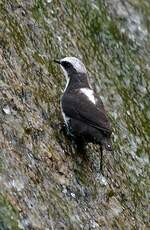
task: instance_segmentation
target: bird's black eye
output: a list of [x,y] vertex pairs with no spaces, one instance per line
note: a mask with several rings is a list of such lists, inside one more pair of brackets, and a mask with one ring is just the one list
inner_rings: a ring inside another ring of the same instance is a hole
[[72,67],[71,63],[70,63],[66,61],[62,61],[61,64],[65,69],[68,69]]

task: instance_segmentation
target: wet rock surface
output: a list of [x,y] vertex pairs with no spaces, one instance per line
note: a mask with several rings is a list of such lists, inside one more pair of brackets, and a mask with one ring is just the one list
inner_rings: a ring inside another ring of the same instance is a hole
[[[9,229],[100,229],[148,229],[148,207],[149,139],[150,128],[149,123],[150,116],[149,107],[149,89],[150,66],[149,62],[150,54],[150,5],[148,0],[123,1],[119,0],[83,1],[76,2],[72,1],[19,1],[2,1],[0,9],[1,24],[0,36],[0,146],[0,230]],[[61,130],[62,119],[60,109],[60,99],[65,83],[64,77],[52,60],[72,55],[82,59],[88,69],[91,84],[101,97],[107,110],[113,126],[113,136],[114,154],[104,153],[104,178],[99,174],[99,146],[89,145],[85,153],[77,153],[70,141],[66,138]]]

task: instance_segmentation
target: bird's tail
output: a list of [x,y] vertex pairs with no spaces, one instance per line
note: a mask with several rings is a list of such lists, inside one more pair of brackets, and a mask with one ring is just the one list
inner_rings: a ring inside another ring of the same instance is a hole
[[106,150],[111,151],[113,151],[113,149],[112,145],[111,140],[107,138],[108,139],[104,138],[106,139],[103,139],[102,144]]

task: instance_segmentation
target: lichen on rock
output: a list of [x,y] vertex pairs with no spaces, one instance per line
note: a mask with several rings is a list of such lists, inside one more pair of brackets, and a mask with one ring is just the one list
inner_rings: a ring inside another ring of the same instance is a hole
[[[124,1],[115,0],[87,1],[36,1],[32,0],[26,1],[2,1],[0,9],[1,22],[0,43],[0,65],[1,69],[0,80],[0,145],[1,149],[0,158],[0,229],[88,229],[146,229],[148,225],[148,180],[149,166],[148,162],[149,140],[149,73],[149,69],[150,9],[148,0]],[[86,153],[81,154],[77,153],[73,145],[61,131],[61,125],[62,120],[60,108],[60,99],[65,83],[64,76],[53,62],[54,58],[61,58],[67,56],[75,56],[82,59],[88,70],[90,82],[97,93],[102,99],[108,112],[113,128],[113,138],[114,154],[104,153],[104,178],[98,172],[99,158],[99,147],[94,145],[88,145]]]

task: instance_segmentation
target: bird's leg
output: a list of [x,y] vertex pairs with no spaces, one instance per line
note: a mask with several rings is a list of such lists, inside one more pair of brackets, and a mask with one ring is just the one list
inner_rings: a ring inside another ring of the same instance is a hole
[[65,123],[61,123],[60,133],[61,132],[63,132],[66,136],[67,132],[67,128]]
[[103,175],[103,149],[101,145],[100,147],[100,170]]
[[78,152],[84,153],[86,150],[86,144],[83,142],[78,143],[77,141],[76,146],[76,148]]
[[69,132],[67,127],[65,123],[61,123],[61,127],[60,132],[62,132],[67,138],[71,139],[70,134],[70,132]]

